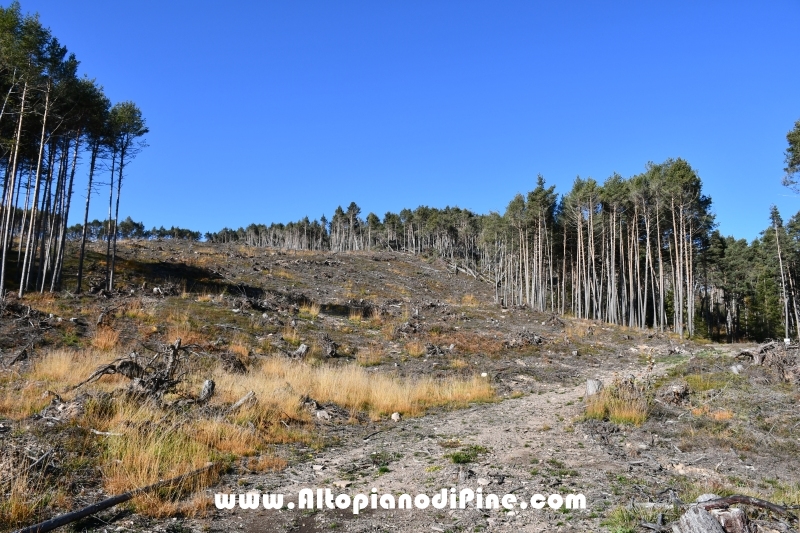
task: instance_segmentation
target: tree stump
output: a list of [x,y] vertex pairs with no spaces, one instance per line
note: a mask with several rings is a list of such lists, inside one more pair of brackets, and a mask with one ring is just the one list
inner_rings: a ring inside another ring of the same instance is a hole
[[694,506],[681,516],[679,522],[682,533],[726,533],[715,517],[710,512],[698,507]]

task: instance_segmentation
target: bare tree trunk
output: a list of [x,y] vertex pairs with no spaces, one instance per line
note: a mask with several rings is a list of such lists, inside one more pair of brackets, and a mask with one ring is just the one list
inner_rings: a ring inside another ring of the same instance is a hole
[[100,141],[93,141],[88,181],[85,209],[80,248],[76,291],[77,295],[81,292],[82,288],[83,269],[85,256],[85,250],[90,201],[92,189],[93,176],[100,145]]
[[32,202],[30,223],[27,238],[25,254],[25,258],[23,262],[23,267],[18,295],[19,299],[23,297],[26,287],[27,275],[31,269],[30,261],[32,261],[32,253],[29,261],[29,251],[35,227],[36,211],[38,204],[38,197],[42,166],[43,154],[45,143],[46,126],[49,108],[49,86],[46,93],[45,110],[43,119],[35,181],[33,200]]
[[[112,220],[113,190],[117,150],[116,145],[113,150],[112,159],[111,177],[109,185],[109,191],[108,226],[106,237],[107,241],[106,258],[106,287],[110,279],[110,273],[111,261],[110,257],[111,251],[111,238],[112,228],[111,229]],[[116,227],[112,230],[116,233]]]
[[789,339],[789,328],[788,324],[789,320],[788,307],[788,301],[786,288],[786,284],[782,261],[782,257],[778,235],[778,227],[776,222],[773,218],[773,227],[775,234],[781,278],[781,286],[784,303],[784,311],[785,339]]
[[74,178],[76,170],[81,136],[81,131],[76,132],[75,146],[73,156],[73,160],[71,169],[65,206],[62,215],[57,258],[56,265],[52,279],[50,290],[52,292],[61,285],[63,263],[69,214],[73,189]]
[[0,265],[0,297],[5,296],[5,282],[7,251],[11,244],[10,233],[11,235],[11,214],[14,209],[11,193],[13,192],[14,182],[17,172],[18,159],[26,99],[27,89],[27,81],[23,87],[23,92],[21,98],[20,110],[17,128],[13,158],[13,162],[11,166],[10,184],[7,200],[4,198],[6,210],[4,216],[2,252],[2,265]]
[[111,260],[111,264],[108,281],[108,290],[113,291],[113,285],[116,254],[117,234],[117,228],[118,222],[121,187],[122,182],[126,151],[126,147],[124,143],[120,151],[120,158],[118,175],[117,186],[116,205],[115,209],[114,226],[112,250]]

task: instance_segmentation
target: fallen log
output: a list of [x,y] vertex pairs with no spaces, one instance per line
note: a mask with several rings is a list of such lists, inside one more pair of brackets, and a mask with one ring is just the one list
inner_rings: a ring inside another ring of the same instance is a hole
[[731,496],[714,499],[699,503],[697,505],[707,510],[715,509],[726,508],[733,504],[741,504],[753,506],[769,510],[781,515],[785,515],[790,512],[787,508],[762,499],[752,497],[743,495],[731,495]]
[[244,405],[249,402],[255,399],[255,392],[251,390],[245,395],[231,406],[224,414],[231,414],[236,411]]
[[213,462],[204,467],[167,480],[163,480],[153,484],[143,487],[106,499],[77,511],[71,512],[54,518],[16,531],[15,533],[44,533],[76,521],[129,500],[144,493],[160,489],[164,487],[182,482],[190,478],[210,471],[216,466]]

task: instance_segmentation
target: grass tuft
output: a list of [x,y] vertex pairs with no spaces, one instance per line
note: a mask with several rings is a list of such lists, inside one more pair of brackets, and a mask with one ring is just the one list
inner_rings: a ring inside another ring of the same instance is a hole
[[109,351],[113,349],[118,345],[119,339],[119,332],[109,327],[102,326],[98,328],[92,341],[92,346],[103,351]]
[[427,353],[427,349],[425,343],[418,340],[413,340],[406,343],[405,348],[408,355],[412,357],[421,357]]
[[321,305],[317,303],[311,302],[307,302],[300,306],[300,313],[307,316],[311,318],[317,318],[321,311]]
[[631,379],[617,379],[601,391],[587,399],[585,417],[589,419],[607,420],[619,424],[641,425],[647,418],[649,407],[647,392],[648,387],[645,382],[635,380]]

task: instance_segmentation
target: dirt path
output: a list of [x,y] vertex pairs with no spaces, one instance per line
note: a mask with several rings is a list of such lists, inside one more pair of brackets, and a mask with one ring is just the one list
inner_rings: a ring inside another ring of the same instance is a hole
[[[238,486],[214,489],[240,493],[249,490],[285,493],[288,502],[297,502],[297,495],[302,488],[330,488],[334,494],[367,494],[376,487],[378,494],[425,493],[432,496],[444,489],[469,487],[500,495],[513,492],[521,502],[535,495],[581,493],[586,496],[587,507],[584,511],[526,510],[477,510],[469,503],[467,509],[364,510],[355,518],[350,510],[245,510],[219,511],[207,524],[214,530],[237,528],[252,532],[287,530],[310,532],[332,531],[479,531],[484,528],[494,531],[595,531],[601,530],[599,513],[617,502],[606,492],[610,477],[630,471],[629,457],[614,455],[593,436],[586,433],[586,425],[572,425],[580,415],[585,386],[562,387],[542,385],[537,393],[465,410],[400,421],[373,435],[351,436],[340,446],[328,449],[305,462],[277,474],[257,475],[238,480]],[[455,465],[448,455],[476,450],[475,462]],[[642,457],[635,467],[660,470],[657,459]],[[647,447],[648,443],[631,443],[637,454]],[[612,373],[600,374],[596,376],[608,382]]]

